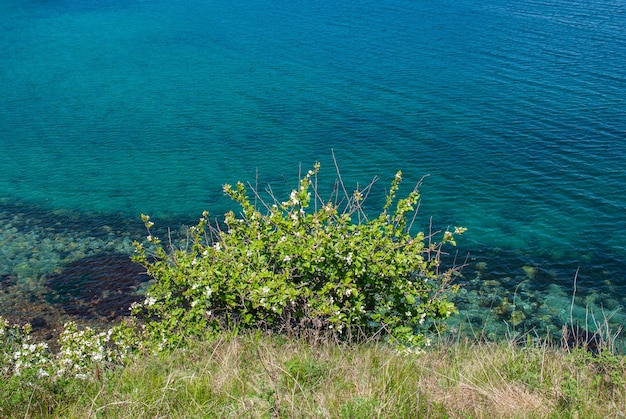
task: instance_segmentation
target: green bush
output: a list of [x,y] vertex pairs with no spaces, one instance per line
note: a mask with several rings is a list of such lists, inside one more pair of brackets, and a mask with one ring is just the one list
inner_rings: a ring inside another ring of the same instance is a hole
[[[424,332],[434,321],[447,319],[456,308],[446,298],[446,291],[454,290],[450,283],[458,269],[440,269],[443,243],[455,244],[453,235],[464,233],[464,228],[443,232],[438,243],[433,234],[410,233],[420,195],[416,187],[403,199],[395,200],[402,178],[399,171],[390,185],[383,211],[375,218],[368,218],[361,205],[372,185],[348,195],[340,177],[331,199],[323,201],[317,188],[318,164],[301,179],[285,203],[277,200],[272,193],[266,198],[254,187],[252,204],[245,184],[224,185],[224,192],[242,208],[240,217],[231,211],[225,215],[226,231],[210,225],[206,211],[197,225],[188,229],[187,245],[176,247],[170,241],[166,247],[151,232],[153,224],[148,216],[141,215],[148,230],[147,244],[136,243],[135,261],[144,265],[154,281],[143,303],[134,305],[133,313],[144,318],[146,334],[158,345],[173,346],[183,344],[188,337],[202,338],[221,328],[257,328],[274,332],[332,334],[341,339],[378,335],[395,339],[414,348],[427,343]],[[340,189],[345,195],[341,202],[338,198]]]

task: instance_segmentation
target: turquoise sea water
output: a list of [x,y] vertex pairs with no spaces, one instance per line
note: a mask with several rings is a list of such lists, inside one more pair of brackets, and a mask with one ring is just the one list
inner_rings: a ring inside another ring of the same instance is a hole
[[[130,251],[130,242],[144,235],[138,214],[149,213],[157,224],[174,227],[195,221],[204,209],[218,216],[232,207],[221,193],[221,184],[238,180],[268,182],[278,188],[295,186],[300,163],[305,171],[317,160],[331,179],[333,149],[347,184],[365,184],[375,175],[381,179],[375,203],[397,170],[403,170],[408,184],[428,174],[422,189],[422,223],[427,226],[431,215],[436,226],[459,225],[470,228],[460,243],[460,252],[470,254],[459,305],[475,322],[512,323],[512,312],[523,312],[525,328],[542,328],[568,320],[575,273],[579,269],[575,312],[584,317],[584,307],[613,311],[626,304],[626,5],[623,1],[459,0],[455,1],[361,0],[347,2],[271,1],[55,0],[0,0],[0,278],[6,284],[0,294],[8,302],[31,290],[40,290],[69,263],[103,253]],[[2,306],[5,313],[22,306],[15,302]]]

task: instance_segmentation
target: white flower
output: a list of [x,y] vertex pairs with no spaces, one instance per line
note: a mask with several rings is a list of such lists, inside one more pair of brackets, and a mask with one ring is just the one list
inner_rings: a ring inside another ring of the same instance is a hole
[[213,247],[216,251],[220,251],[221,250],[221,246],[219,242],[218,242],[214,244]]
[[349,264],[347,265],[351,265],[353,256],[353,254],[351,251],[347,257],[346,258],[346,262]]
[[154,297],[147,297],[144,301],[144,305],[149,306],[151,306],[155,304],[156,302],[156,298]]
[[268,294],[270,290],[270,288],[266,286],[266,287],[263,288],[262,291],[264,294]]
[[291,256],[287,255],[283,258],[283,262],[289,262],[291,260]]

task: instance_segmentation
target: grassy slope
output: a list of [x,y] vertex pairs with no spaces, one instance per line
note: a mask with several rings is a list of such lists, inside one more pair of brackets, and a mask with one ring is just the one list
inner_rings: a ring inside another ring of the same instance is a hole
[[516,346],[509,344],[473,343],[465,341],[439,343],[421,355],[406,355],[381,345],[367,344],[348,346],[325,342],[316,344],[279,337],[222,335],[211,342],[198,344],[193,349],[159,357],[145,357],[121,370],[104,373],[94,371],[96,380],[30,383],[16,379],[0,384],[0,417],[124,417],[141,418],[170,417],[332,417],[357,418],[380,417],[624,417],[626,413],[626,358],[609,356],[595,358],[583,352],[570,353],[554,350],[543,345]]

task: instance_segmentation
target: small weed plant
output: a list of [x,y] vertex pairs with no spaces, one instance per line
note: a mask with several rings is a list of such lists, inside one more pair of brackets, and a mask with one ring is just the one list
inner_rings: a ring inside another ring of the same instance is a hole
[[211,225],[208,213],[204,213],[198,224],[188,229],[188,239],[185,246],[164,245],[152,232],[153,223],[148,215],[141,216],[148,230],[147,244],[136,243],[135,261],[143,265],[154,280],[143,303],[134,305],[133,313],[145,320],[145,333],[159,347],[177,347],[190,338],[203,338],[221,329],[256,329],[290,334],[310,333],[330,335],[341,340],[353,340],[357,337],[383,336],[408,348],[419,348],[428,343],[425,331],[437,322],[447,319],[455,310],[453,303],[447,300],[447,293],[456,289],[451,282],[458,271],[457,267],[441,268],[442,247],[446,244],[455,245],[455,236],[464,232],[464,227],[442,232],[435,241],[436,233],[411,233],[419,202],[418,184],[405,198],[396,199],[403,175],[399,171],[391,183],[382,212],[374,218],[369,218],[362,206],[374,182],[349,194],[340,176],[329,200],[321,199],[317,179],[319,163],[304,175],[285,201],[278,200],[269,188],[264,192],[248,184],[224,185],[224,193],[241,206],[241,213],[230,212],[225,215],[224,229]]

